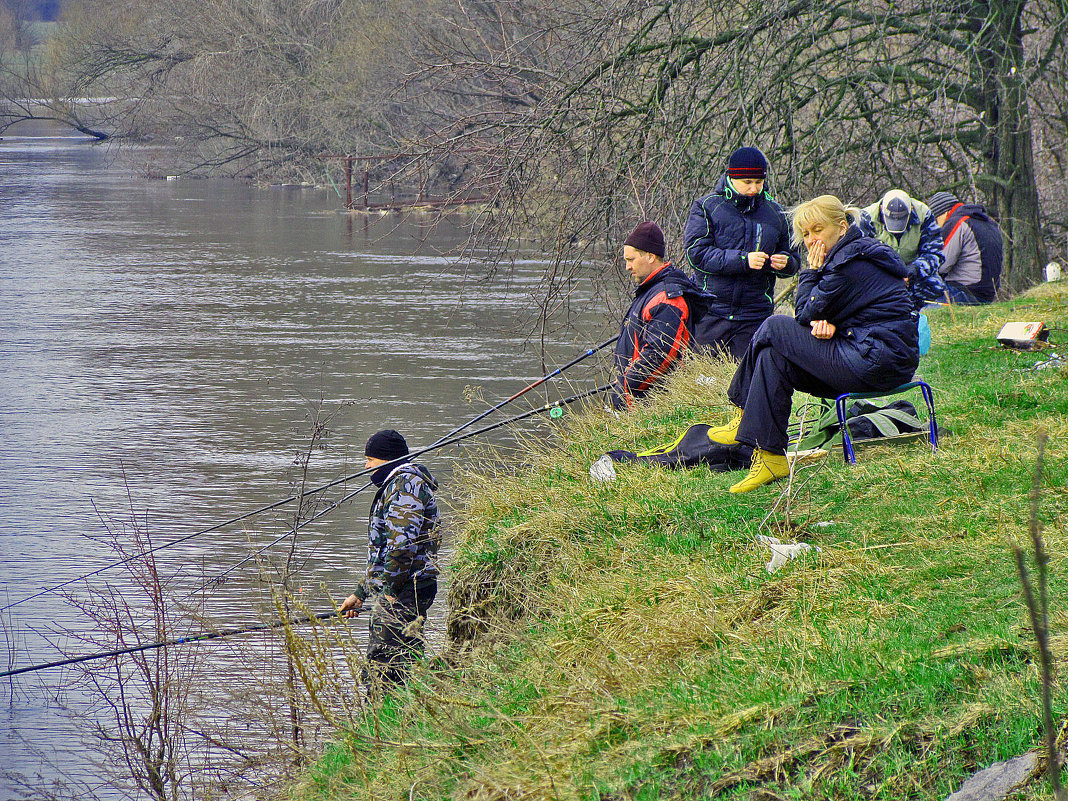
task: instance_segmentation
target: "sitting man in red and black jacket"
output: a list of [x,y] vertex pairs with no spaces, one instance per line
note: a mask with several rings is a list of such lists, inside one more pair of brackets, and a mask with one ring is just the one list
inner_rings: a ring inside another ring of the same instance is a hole
[[615,408],[629,408],[678,364],[682,355],[691,343],[695,321],[701,317],[706,307],[706,294],[684,273],[665,261],[665,237],[659,226],[652,222],[645,222],[638,225],[624,243],[623,252],[626,268],[638,285],[635,291],[635,298],[624,318],[615,350],[617,377],[612,398]]

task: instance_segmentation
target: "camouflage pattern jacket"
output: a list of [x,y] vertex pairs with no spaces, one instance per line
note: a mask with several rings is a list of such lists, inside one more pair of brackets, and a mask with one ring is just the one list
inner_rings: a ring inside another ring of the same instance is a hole
[[944,262],[942,231],[928,206],[912,198],[911,210],[906,230],[902,235],[894,235],[886,230],[882,217],[880,201],[863,209],[857,224],[863,234],[880,241],[896,250],[909,269],[908,289],[915,309],[920,310],[928,301],[942,299],[947,288],[939,272]]
[[438,484],[424,466],[406,462],[392,470],[385,479],[371,504],[368,533],[368,563],[365,577],[354,592],[362,600],[379,593],[395,597],[418,579],[434,578],[439,574],[436,560],[440,541],[438,508],[433,493]]

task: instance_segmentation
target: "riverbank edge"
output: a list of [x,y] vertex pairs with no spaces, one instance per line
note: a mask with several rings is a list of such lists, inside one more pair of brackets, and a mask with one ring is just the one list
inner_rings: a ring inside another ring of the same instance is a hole
[[[454,514],[448,650],[418,670],[408,689],[345,728],[294,790],[293,798],[637,799],[642,798],[943,798],[978,768],[1035,749],[1041,742],[1037,659],[1009,545],[1026,540],[1037,431],[1050,432],[1039,515],[1054,568],[1049,578],[1054,655],[1061,664],[1068,655],[1068,613],[1057,607],[1068,586],[1056,568],[1068,554],[1068,368],[1032,369],[1050,354],[1002,349],[993,340],[1004,321],[1041,320],[1056,328],[1068,327],[1068,287],[1047,284],[1005,303],[933,312],[934,345],[919,371],[935,388],[939,420],[947,433],[935,455],[921,442],[864,452],[853,468],[834,457],[800,470],[787,502],[782,483],[737,497],[725,492],[737,475],[621,466],[614,483],[591,483],[588,466],[608,449],[648,447],[670,440],[691,423],[724,420],[730,365],[695,359],[673,377],[666,393],[620,420],[596,408],[547,427],[544,439],[523,442],[520,458],[485,454],[482,464],[455,478],[463,503]],[[819,548],[770,574],[762,534]],[[1068,709],[1064,688],[1057,684],[1053,712],[1062,721]],[[1039,780],[1022,797],[1041,797],[1047,786]]]

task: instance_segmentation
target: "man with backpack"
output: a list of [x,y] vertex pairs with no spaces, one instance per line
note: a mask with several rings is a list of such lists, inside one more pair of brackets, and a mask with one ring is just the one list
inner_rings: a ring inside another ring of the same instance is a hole
[[965,204],[950,192],[937,192],[930,198],[928,205],[941,228],[945,261],[940,271],[945,282],[951,302],[966,305],[986,304],[994,301],[999,288],[1003,262],[1003,239],[1001,229],[981,204]]

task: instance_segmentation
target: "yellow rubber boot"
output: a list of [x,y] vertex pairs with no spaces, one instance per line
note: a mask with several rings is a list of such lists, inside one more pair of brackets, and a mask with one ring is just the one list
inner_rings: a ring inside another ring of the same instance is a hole
[[745,479],[730,487],[730,493],[742,493],[750,491],[770,482],[780,479],[789,475],[789,464],[787,458],[784,454],[777,454],[759,449],[755,449],[753,453],[751,470]]
[[737,444],[736,436],[742,419],[742,410],[738,408],[730,421],[723,425],[710,428],[707,433],[709,440],[715,443],[725,445],[730,445]]

